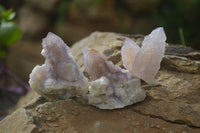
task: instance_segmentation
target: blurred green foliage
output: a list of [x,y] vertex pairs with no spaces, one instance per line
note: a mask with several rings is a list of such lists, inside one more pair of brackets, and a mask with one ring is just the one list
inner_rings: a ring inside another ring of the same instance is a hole
[[153,14],[155,17],[159,25],[164,27],[168,38],[168,42],[172,43],[176,43],[189,46],[200,49],[200,24],[199,26],[200,18],[200,0],[165,0],[161,2],[159,7],[155,9]]
[[5,10],[1,5],[0,8],[0,57],[1,59],[5,58],[7,49],[8,47],[9,46],[16,42],[21,36],[21,32],[19,28],[17,26],[14,20],[15,14],[16,13],[11,10],[13,9]]
[[[139,1],[133,0],[132,2],[128,0],[126,1],[121,0],[113,1],[114,7],[119,19],[121,23],[119,27],[119,31],[124,32],[129,32],[126,26],[123,21],[126,16],[131,16],[135,19],[141,19],[137,16],[146,16],[147,18],[150,16],[155,18],[155,25],[164,27],[168,38],[167,42],[177,44],[181,44],[185,46],[189,46],[200,50],[200,24],[199,26],[200,18],[200,0],[156,0],[140,1],[141,3],[139,5]],[[79,10],[79,13],[84,14],[84,12],[89,12],[89,9],[96,5],[103,5],[110,4],[108,1],[102,0],[61,0],[57,9],[57,17],[60,22],[64,20],[68,15],[69,10],[74,6]],[[138,4],[140,8],[148,8],[150,9],[132,9],[135,7],[132,5],[127,5],[127,3],[134,4],[134,3]],[[149,3],[149,8],[144,4]],[[143,2],[144,7],[142,5]]]
[[68,11],[70,6],[71,6],[72,1],[70,0],[65,1],[67,0],[61,0],[58,6],[57,11],[57,23],[62,22],[60,21],[64,21],[64,20],[67,16]]

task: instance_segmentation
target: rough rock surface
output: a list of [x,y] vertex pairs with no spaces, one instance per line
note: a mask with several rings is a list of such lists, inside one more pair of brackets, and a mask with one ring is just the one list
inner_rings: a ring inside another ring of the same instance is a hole
[[[146,91],[148,97],[142,102],[122,109],[114,110],[101,110],[86,104],[76,99],[66,100],[62,100],[51,102],[47,102],[44,98],[37,96],[25,105],[18,106],[17,110],[9,116],[4,119],[0,124],[1,133],[13,132],[18,133],[26,132],[27,133],[35,133],[40,132],[49,133],[53,132],[80,133],[99,133],[103,132],[110,133],[116,132],[117,133],[147,133],[193,133],[200,133],[200,66],[198,65],[200,60],[198,51],[191,51],[187,48],[176,46],[172,46],[168,45],[166,49],[165,57],[162,63],[161,69],[156,76],[156,84],[150,85],[143,83],[143,87]],[[116,65],[121,65],[121,60],[120,51],[122,43],[126,36],[121,34],[96,32],[72,46],[72,53],[80,65],[82,65],[82,51],[85,47],[89,47],[97,49],[105,54],[109,60],[112,60]],[[142,38],[137,36],[128,36],[135,40],[140,46]],[[25,101],[28,98],[24,98]]]

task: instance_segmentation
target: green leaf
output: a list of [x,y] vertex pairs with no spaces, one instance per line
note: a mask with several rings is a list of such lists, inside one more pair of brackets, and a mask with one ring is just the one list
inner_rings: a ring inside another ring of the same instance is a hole
[[9,21],[13,20],[15,16],[15,11],[14,13],[12,9],[8,9],[10,10],[3,11],[1,15],[2,19],[6,20],[4,21]]
[[0,45],[7,45],[7,46],[12,44],[16,42],[21,36],[21,32],[19,28],[12,22],[8,22],[6,23],[2,23],[0,27]]

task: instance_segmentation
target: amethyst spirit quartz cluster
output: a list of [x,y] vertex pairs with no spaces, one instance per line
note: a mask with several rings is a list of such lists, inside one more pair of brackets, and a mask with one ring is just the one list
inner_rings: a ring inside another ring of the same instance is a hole
[[72,55],[69,47],[65,44],[61,38],[56,35],[52,33],[48,33],[47,37],[43,39],[42,43],[43,49],[41,53],[44,56],[45,60],[44,64],[40,66],[38,65],[33,69],[31,74],[29,82],[30,86],[42,96],[50,100],[64,99],[68,99],[72,97],[80,97],[86,100],[90,104],[95,106],[101,109],[111,109],[122,108],[128,105],[143,101],[146,97],[145,90],[141,86],[141,79],[150,84],[154,81],[154,78],[160,67],[160,64],[164,54],[166,42],[166,36],[163,28],[159,27],[152,31],[149,35],[145,36],[141,48],[132,40],[126,37],[121,48],[121,55],[123,63],[124,69],[123,69],[118,66],[107,60],[106,56],[100,53],[94,49],[86,48],[83,52],[83,61],[84,67],[89,76],[89,79],[82,73],[79,66],[74,59]]

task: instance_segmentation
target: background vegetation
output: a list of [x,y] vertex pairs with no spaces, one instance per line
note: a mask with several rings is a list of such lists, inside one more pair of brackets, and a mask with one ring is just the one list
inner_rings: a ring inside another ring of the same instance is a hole
[[[106,31],[110,31],[126,33],[134,33],[147,34],[154,28],[158,26],[163,26],[167,34],[168,42],[172,43],[185,45],[190,46],[197,49],[200,49],[200,28],[199,24],[200,18],[200,0],[139,0],[141,1],[135,0],[51,0],[47,2],[42,2],[38,0],[21,0],[17,1],[13,0],[9,0],[5,1],[1,0],[1,3],[8,8],[12,8],[17,11],[17,15],[19,22],[19,26],[22,28],[23,36],[26,40],[28,38],[41,39],[45,35],[47,31],[53,31],[65,38],[67,41],[72,43],[87,35],[95,30]],[[39,19],[35,25],[35,30],[33,27],[29,28],[31,24],[24,21],[28,19],[26,15],[33,18],[29,18],[30,20]],[[30,30],[29,32],[26,30]]]
[[199,23],[200,19],[200,1],[198,0],[192,0],[188,1],[184,0],[172,0],[174,1],[168,0],[164,0],[156,10],[155,8],[153,15],[155,18],[157,23],[161,26],[165,27],[165,30],[167,34],[168,40],[168,41],[172,43],[176,43],[185,45],[200,49],[200,27]]

